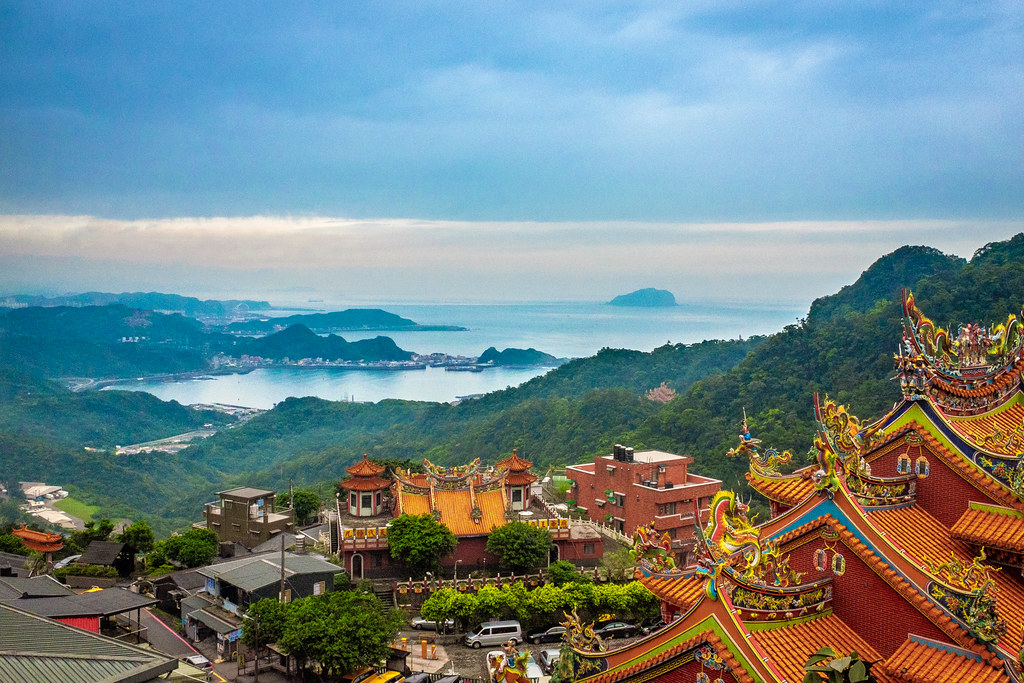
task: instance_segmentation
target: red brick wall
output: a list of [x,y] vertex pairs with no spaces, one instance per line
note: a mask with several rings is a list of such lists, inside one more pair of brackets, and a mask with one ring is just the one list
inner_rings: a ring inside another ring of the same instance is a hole
[[[824,541],[817,537],[817,531],[811,535],[816,539],[792,551],[790,557],[790,566],[797,571],[806,572],[803,581],[811,581],[827,576],[833,576],[833,610],[847,625],[877,650],[882,657],[889,657],[906,639],[909,632],[949,643],[949,638],[875,573],[840,541],[835,546],[846,560],[846,572],[841,576],[834,576],[830,568],[820,573],[814,568],[813,555],[815,550],[824,546]],[[829,552],[827,559],[831,562],[833,552]]]

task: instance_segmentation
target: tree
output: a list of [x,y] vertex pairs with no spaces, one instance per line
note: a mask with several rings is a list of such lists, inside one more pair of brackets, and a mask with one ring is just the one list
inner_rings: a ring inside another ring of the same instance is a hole
[[179,536],[173,536],[165,541],[163,548],[168,558],[175,560],[188,567],[196,567],[209,564],[217,555],[219,543],[216,533],[208,529],[193,528]]
[[125,528],[118,538],[119,542],[123,543],[130,548],[131,554],[148,553],[153,549],[155,538],[154,533],[152,529],[145,520],[140,520]]
[[582,574],[572,563],[563,560],[551,564],[548,570],[549,580],[556,586],[561,586],[567,583],[592,583],[591,577]]
[[29,550],[22,542],[20,538],[10,533],[0,534],[0,552],[29,556]]
[[634,562],[633,558],[629,554],[630,548],[620,547],[614,552],[605,554],[601,560],[601,565],[608,571],[609,579],[625,579],[629,571],[633,568]]
[[388,529],[387,539],[391,557],[404,562],[409,572],[418,578],[424,576],[427,571],[439,572],[441,558],[450,555],[455,549],[457,541],[451,531],[428,513],[417,515],[403,514],[392,521]]
[[517,521],[509,523],[491,532],[487,541],[486,550],[500,557],[500,566],[504,569],[523,572],[536,568],[546,561],[553,545],[552,537],[548,530]]
[[249,606],[245,613],[243,621],[242,642],[256,651],[257,663],[259,658],[260,648],[267,644],[277,642],[282,638],[287,622],[287,609],[289,605],[270,598],[263,598]]
[[871,663],[861,659],[856,651],[847,656],[840,656],[830,647],[826,647],[812,655],[804,665],[805,675],[802,683],[875,683],[875,676],[868,671]]
[[292,602],[287,608],[285,624],[279,642],[290,652],[306,660],[318,663],[327,676],[349,673],[363,667],[380,665],[389,656],[391,644],[396,636],[403,620],[399,610],[385,606],[375,595],[357,592],[332,592]]
[[68,540],[68,545],[80,552],[84,551],[92,541],[107,541],[114,528],[113,522],[109,519],[104,518],[97,523],[93,520],[85,522],[84,529],[72,532]]
[[291,504],[294,510],[296,523],[299,526],[304,526],[316,515],[318,515],[322,507],[322,502],[319,496],[315,491],[308,489],[295,489],[294,494],[294,503],[292,503],[291,498],[288,493],[282,494],[278,501],[283,508]]

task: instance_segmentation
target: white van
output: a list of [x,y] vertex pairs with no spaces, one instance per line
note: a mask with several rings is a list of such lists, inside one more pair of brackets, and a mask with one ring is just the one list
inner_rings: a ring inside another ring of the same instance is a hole
[[464,641],[465,645],[478,649],[485,645],[491,646],[503,644],[510,640],[517,644],[523,640],[520,622],[513,620],[495,621],[486,622],[466,634]]

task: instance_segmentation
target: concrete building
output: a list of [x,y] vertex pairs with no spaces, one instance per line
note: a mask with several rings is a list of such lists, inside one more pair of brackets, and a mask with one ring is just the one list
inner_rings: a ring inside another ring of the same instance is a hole
[[237,543],[247,548],[252,548],[265,542],[280,533],[294,530],[294,511],[290,508],[279,511],[275,509],[276,492],[245,487],[218,492],[219,501],[207,503],[204,509],[205,522],[196,524],[214,531],[222,543]]
[[693,458],[654,450],[638,452],[616,444],[612,454],[597,457],[594,462],[567,467],[567,475],[574,483],[569,493],[579,509],[585,511],[589,519],[598,523],[609,524],[622,533],[632,535],[637,527],[653,523],[656,530],[668,534],[676,548],[685,551],[692,547],[696,522],[695,510],[699,508],[702,524],[706,517],[710,501],[721,488],[721,481],[688,473],[688,466],[693,463]]

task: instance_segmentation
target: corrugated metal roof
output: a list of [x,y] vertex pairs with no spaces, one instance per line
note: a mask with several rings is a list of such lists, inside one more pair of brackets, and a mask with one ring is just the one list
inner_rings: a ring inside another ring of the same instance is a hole
[[[214,578],[237,587],[242,590],[251,592],[280,580],[280,554],[274,553],[258,557],[251,557],[202,568],[198,571],[205,576]],[[338,567],[313,555],[298,555],[291,553],[285,553],[285,577],[299,574],[334,572],[340,571]]]
[[145,681],[174,670],[178,662],[173,658],[75,628],[4,605],[0,605],[0,683],[49,683],[56,681],[75,683]]

